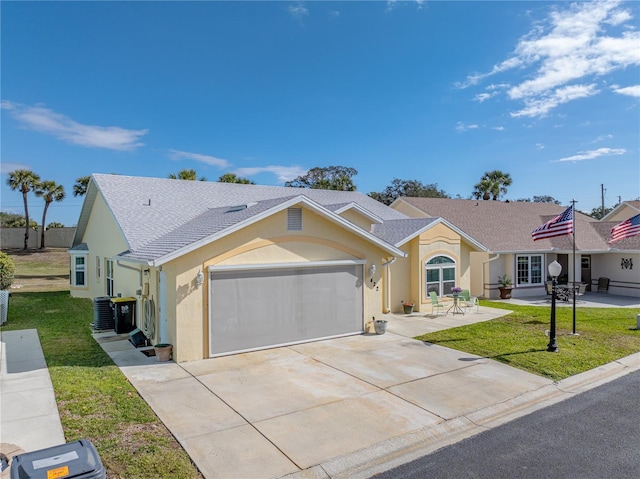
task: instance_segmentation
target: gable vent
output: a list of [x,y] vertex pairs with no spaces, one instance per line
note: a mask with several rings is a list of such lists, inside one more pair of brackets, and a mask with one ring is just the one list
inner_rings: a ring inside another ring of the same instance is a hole
[[298,231],[302,230],[302,208],[288,208],[287,213],[287,230],[293,230]]

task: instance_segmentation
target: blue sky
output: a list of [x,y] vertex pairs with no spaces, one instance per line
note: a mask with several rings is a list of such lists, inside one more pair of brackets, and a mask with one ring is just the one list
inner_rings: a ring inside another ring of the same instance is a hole
[[[467,198],[484,172],[497,169],[510,173],[514,181],[505,198],[512,200],[546,194],[586,212],[601,205],[601,185],[605,185],[605,206],[640,197],[640,2],[581,2],[499,1],[311,2],[5,2],[1,2],[1,121],[2,211],[23,213],[21,194],[6,187],[7,173],[23,167],[65,186],[68,198],[51,206],[46,219],[73,226],[77,221],[83,199],[72,196],[75,179],[93,173],[162,177],[190,168],[211,181],[230,171],[261,184],[280,185],[316,166],[343,165],[359,170],[354,180],[360,192],[382,191],[395,178],[433,183],[453,197]],[[40,222],[43,200],[29,196],[30,215]]]

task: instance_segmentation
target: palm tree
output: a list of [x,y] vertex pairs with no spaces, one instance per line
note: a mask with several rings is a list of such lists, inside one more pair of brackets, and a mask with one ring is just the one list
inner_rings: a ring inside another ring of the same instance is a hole
[[45,202],[42,219],[41,240],[40,248],[45,249],[45,233],[46,215],[50,204],[54,201],[62,201],[65,197],[64,187],[62,185],[58,185],[55,181],[44,181],[39,183],[34,187],[34,192],[37,197],[42,197]]
[[479,182],[474,187],[474,192],[471,194],[477,199],[490,200],[488,199],[497,200],[503,195],[507,193],[507,186],[510,186],[512,182],[510,175],[499,170],[493,170],[484,174]]
[[8,174],[7,183],[12,190],[18,190],[22,192],[25,212],[25,224],[24,249],[28,249],[29,229],[29,219],[27,195],[40,181],[40,176],[29,170],[22,169],[13,171]]
[[222,175],[221,175],[217,181],[220,182],[230,183],[247,184],[255,184],[254,182],[248,179],[240,177],[233,173],[227,173]]
[[[197,174],[195,170],[191,169],[183,169],[178,172],[178,174],[170,173],[168,177],[169,179],[192,180],[197,180]],[[206,177],[200,177],[198,181],[206,181]]]
[[90,180],[90,176],[83,176],[76,179],[76,183],[74,186],[74,193],[73,191],[74,196],[83,196],[87,193],[88,184]]

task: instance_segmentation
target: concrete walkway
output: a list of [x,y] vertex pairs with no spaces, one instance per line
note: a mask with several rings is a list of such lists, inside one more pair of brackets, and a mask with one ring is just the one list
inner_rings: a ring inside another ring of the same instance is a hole
[[[0,453],[9,459],[15,455],[25,452],[30,452],[65,443],[65,439],[49,373],[36,329],[29,330],[7,331],[0,331]],[[0,477],[9,477],[7,468]]]

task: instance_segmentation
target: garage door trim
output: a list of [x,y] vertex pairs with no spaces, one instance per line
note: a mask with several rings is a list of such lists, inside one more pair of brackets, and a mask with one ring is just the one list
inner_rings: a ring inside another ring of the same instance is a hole
[[366,260],[336,260],[332,261],[299,262],[267,263],[269,264],[252,264],[230,265],[213,265],[209,266],[209,272],[250,270],[267,269],[292,268],[311,267],[347,266],[348,265],[361,265],[366,264]]

